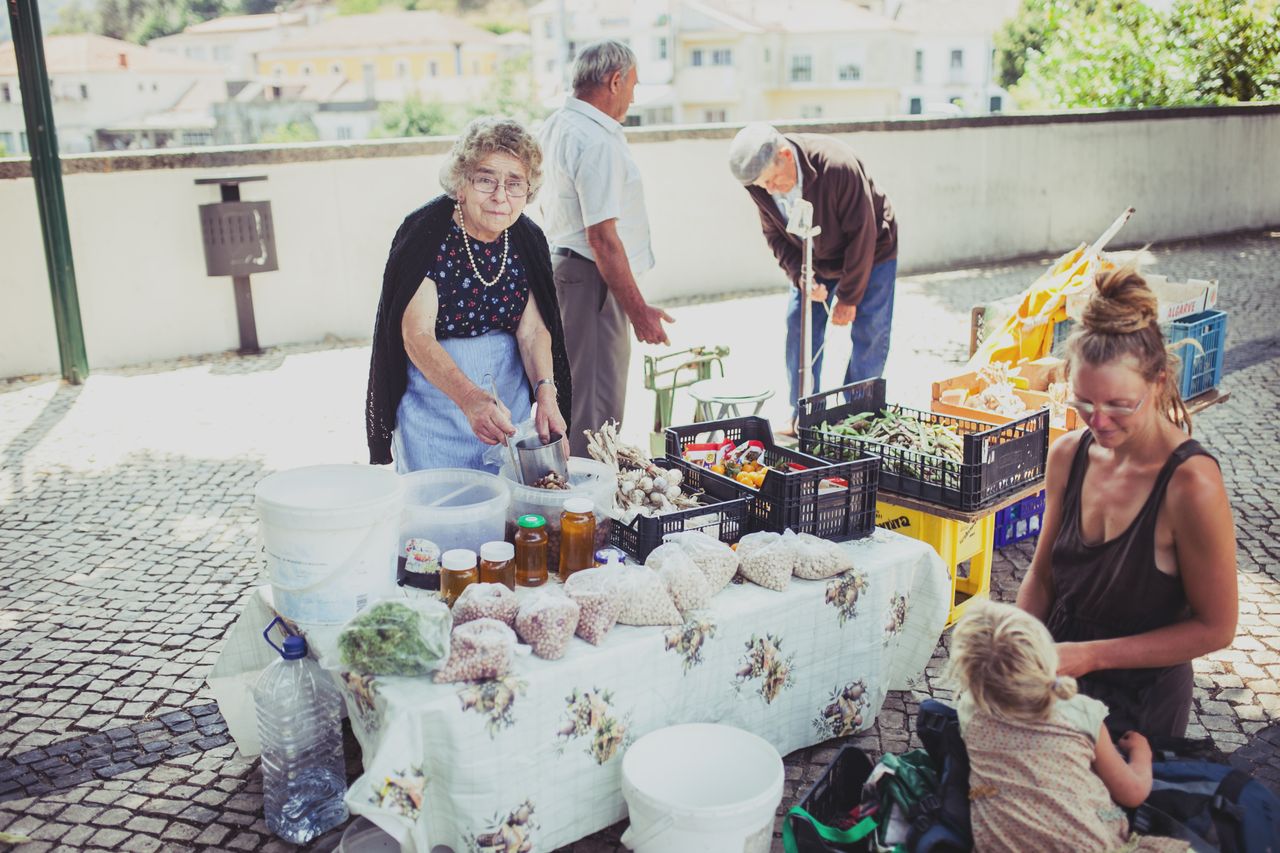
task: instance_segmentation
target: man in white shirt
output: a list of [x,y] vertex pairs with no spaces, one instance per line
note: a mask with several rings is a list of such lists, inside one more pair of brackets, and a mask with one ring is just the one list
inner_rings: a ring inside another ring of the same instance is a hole
[[564,328],[573,385],[570,445],[573,456],[587,456],[584,429],[597,430],[608,419],[622,421],[630,351],[629,326],[642,343],[670,344],[662,322],[674,322],[667,313],[645,302],[636,280],[654,265],[640,173],[631,155],[620,123],[632,102],[637,79],[636,56],[629,46],[607,39],[587,46],[578,55],[573,68],[573,94],[545,123],[539,136],[544,156],[544,182],[541,190],[544,229],[551,247],[555,282]]

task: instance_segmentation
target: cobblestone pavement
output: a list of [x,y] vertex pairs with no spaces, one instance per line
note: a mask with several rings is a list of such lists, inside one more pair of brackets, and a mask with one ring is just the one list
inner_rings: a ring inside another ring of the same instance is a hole
[[[292,846],[271,839],[261,818],[261,779],[256,763],[238,757],[203,683],[240,601],[260,577],[251,489],[270,470],[318,462],[363,461],[362,409],[368,350],[360,343],[332,341],[319,346],[279,348],[251,360],[228,355],[96,372],[82,388],[67,387],[47,377],[0,383],[0,831],[34,838],[19,850],[290,850]],[[1280,469],[1274,426],[1280,383],[1279,231],[1154,248],[1154,270],[1175,277],[1219,277],[1222,307],[1231,312],[1224,384],[1233,399],[1196,420],[1196,435],[1218,453],[1234,507],[1240,552],[1241,628],[1232,647],[1196,663],[1196,704],[1190,735],[1208,737],[1229,758],[1280,791],[1280,524],[1273,496]],[[889,374],[890,396],[912,405],[926,404],[928,383],[966,355],[970,306],[1018,292],[1038,274],[1046,261],[1031,261],[901,279]],[[674,345],[729,344],[729,374],[782,388],[780,316],[785,296],[769,295],[675,307]],[[917,690],[890,694],[875,725],[851,740],[872,755],[914,746],[914,714],[922,697],[949,695],[936,681],[947,652],[945,637]],[[832,759],[841,742],[833,741],[788,755],[784,809],[792,804]],[[992,594],[1011,601],[1033,550],[1025,541],[998,552]],[[641,441],[651,418],[652,395],[642,389],[637,355],[628,410],[628,434]],[[618,851],[621,825],[570,846],[573,851]],[[836,370],[849,344],[831,340],[828,371]],[[775,397],[765,413],[783,417],[786,403]],[[358,770],[358,751],[349,743],[350,770]]]

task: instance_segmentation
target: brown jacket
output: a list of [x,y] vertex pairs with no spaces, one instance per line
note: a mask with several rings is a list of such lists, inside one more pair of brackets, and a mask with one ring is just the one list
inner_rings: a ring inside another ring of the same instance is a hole
[[[876,187],[851,149],[845,144],[828,136],[812,134],[788,134],[784,137],[798,149],[797,161],[802,177],[802,197],[812,203],[814,208],[813,223],[823,230],[814,240],[814,269],[817,276],[837,280],[836,297],[841,304],[859,305],[864,295],[872,266],[895,258],[897,251],[897,225],[890,202]],[[798,284],[803,258],[803,244],[799,238],[786,232],[786,222],[770,193],[760,187],[748,186],[747,190],[758,206],[764,235],[781,267],[794,284]]]

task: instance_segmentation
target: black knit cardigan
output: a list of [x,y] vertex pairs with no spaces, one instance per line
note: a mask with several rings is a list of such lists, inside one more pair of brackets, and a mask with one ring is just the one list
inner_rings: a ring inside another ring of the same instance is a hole
[[[436,251],[451,225],[456,202],[448,195],[440,195],[409,215],[396,232],[386,265],[373,336],[366,410],[367,438],[371,464],[392,463],[391,442],[398,406],[406,388],[408,358],[402,335],[402,320],[407,307],[420,286],[432,254]],[[560,411],[568,422],[571,412],[571,386],[570,371],[547,241],[541,229],[524,214],[509,229],[512,248],[524,259],[530,293],[551,336],[553,373]]]

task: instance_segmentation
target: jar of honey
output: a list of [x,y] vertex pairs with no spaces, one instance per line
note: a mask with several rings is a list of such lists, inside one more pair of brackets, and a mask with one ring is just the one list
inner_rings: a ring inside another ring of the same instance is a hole
[[440,561],[441,594],[446,604],[451,607],[466,587],[479,581],[476,552],[466,549],[453,549],[444,552]]
[[594,566],[595,534],[595,521],[592,500],[584,498],[570,498],[564,502],[561,518],[561,530],[559,576],[562,582],[574,573]]
[[523,587],[537,587],[545,583],[548,577],[547,555],[548,547],[548,537],[545,518],[540,515],[531,514],[518,517],[514,543],[516,582]]
[[505,585],[514,592],[516,582],[515,549],[513,544],[503,541],[493,541],[483,544],[480,551],[479,577],[480,583],[495,583]]

